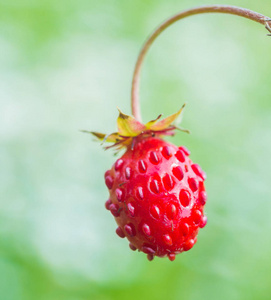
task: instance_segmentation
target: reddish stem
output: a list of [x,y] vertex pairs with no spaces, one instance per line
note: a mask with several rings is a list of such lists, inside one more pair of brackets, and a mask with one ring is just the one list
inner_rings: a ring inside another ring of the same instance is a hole
[[264,25],[267,30],[271,33],[271,20],[270,18],[256,12],[243,8],[233,6],[223,5],[214,5],[208,6],[197,7],[187,10],[181,12],[173,16],[168,19],[155,29],[153,33],[149,37],[146,41],[141,50],[138,57],[135,68],[133,76],[131,93],[132,99],[131,106],[132,104],[132,113],[137,120],[141,121],[139,94],[139,85],[140,73],[142,66],[142,64],[148,50],[156,38],[168,27],[172,24],[179,20],[193,15],[205,13],[219,13],[230,14],[240,16],[257,22]]

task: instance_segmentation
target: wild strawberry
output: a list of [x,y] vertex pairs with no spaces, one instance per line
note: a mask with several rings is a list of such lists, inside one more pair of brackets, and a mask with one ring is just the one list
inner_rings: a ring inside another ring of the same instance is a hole
[[143,45],[137,59],[132,80],[131,99],[133,118],[120,112],[118,119],[118,132],[108,135],[95,132],[90,132],[103,141],[115,143],[111,147],[119,148],[126,147],[126,151],[122,157],[116,161],[112,168],[105,173],[105,182],[109,190],[110,196],[105,205],[115,218],[118,225],[116,232],[121,238],[126,237],[130,242],[130,249],[145,252],[150,261],[156,256],[161,257],[167,256],[171,260],[175,260],[175,255],[192,248],[196,242],[199,229],[206,225],[207,219],[203,212],[207,197],[204,186],[205,174],[197,164],[193,164],[189,157],[189,151],[183,147],[177,147],[162,140],[161,135],[173,135],[177,127],[171,124],[180,114],[182,110],[163,120],[159,121],[161,115],[156,119],[144,125],[140,123],[139,91],[140,75],[144,59],[152,44],[161,33],[172,24],[186,17],[207,12],[232,14],[248,18],[264,25],[267,30],[271,33],[270,18],[258,13],[239,7],[220,5],[198,7],[181,12],[171,17],[157,27]]
[[161,139],[161,135],[171,135],[177,127],[171,124],[181,114],[182,108],[179,112],[163,120],[158,121],[160,117],[144,125],[140,123],[132,117],[120,113],[117,123],[119,131],[108,136],[99,133],[91,132],[97,137],[114,143],[114,147],[120,148],[124,145],[127,149],[123,156],[116,161],[110,170],[105,172],[105,183],[109,191],[109,197],[104,206],[112,213],[118,225],[116,232],[119,237],[129,239],[130,247],[133,251],[138,250],[147,254],[147,259],[152,260],[154,256],[163,257],[167,256],[171,261],[175,260],[175,255],[192,248],[196,242],[199,229],[206,225],[207,219],[203,212],[207,197],[205,192],[204,181],[206,176],[199,165],[193,163],[189,157],[190,152],[184,147],[178,147]]

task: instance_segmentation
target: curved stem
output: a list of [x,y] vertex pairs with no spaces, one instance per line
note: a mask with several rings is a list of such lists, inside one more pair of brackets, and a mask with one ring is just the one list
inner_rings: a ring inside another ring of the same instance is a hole
[[270,18],[256,12],[243,8],[233,6],[223,5],[213,5],[211,6],[205,6],[197,7],[187,10],[181,12],[171,17],[164,22],[158,27],[154,31],[149,37],[146,41],[141,50],[138,57],[133,75],[131,95],[132,97],[132,113],[137,120],[141,121],[140,107],[139,98],[139,85],[140,73],[142,66],[142,64],[148,50],[156,38],[168,27],[172,24],[179,20],[193,15],[205,13],[219,13],[230,14],[240,16],[257,22],[264,25],[269,32],[271,32],[271,28],[270,26],[271,22]]

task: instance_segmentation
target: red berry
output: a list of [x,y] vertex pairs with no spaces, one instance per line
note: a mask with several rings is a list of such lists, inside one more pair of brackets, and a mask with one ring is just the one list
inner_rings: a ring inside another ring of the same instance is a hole
[[172,261],[175,259],[175,255],[192,248],[196,242],[199,229],[206,225],[207,219],[203,212],[205,203],[207,198],[204,186],[205,174],[198,165],[193,163],[189,157],[190,152],[184,147],[178,147],[159,138],[138,136],[134,138],[132,146],[128,146],[126,151],[122,157],[116,161],[111,170],[107,171],[105,175],[105,181],[110,195],[105,207],[110,210],[118,225],[116,232],[121,238],[126,237],[130,243],[130,247],[133,251],[138,250],[147,254],[147,259],[152,260],[154,256],[167,257]]

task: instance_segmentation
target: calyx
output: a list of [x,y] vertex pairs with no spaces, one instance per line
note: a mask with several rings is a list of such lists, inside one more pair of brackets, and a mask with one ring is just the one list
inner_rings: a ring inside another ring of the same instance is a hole
[[177,112],[161,120],[162,114],[161,114],[155,119],[143,124],[136,119],[132,116],[127,115],[123,113],[119,109],[119,115],[117,119],[117,123],[118,131],[110,134],[105,134],[97,132],[83,130],[83,132],[90,133],[96,137],[103,142],[114,143],[111,145],[104,148],[106,149],[113,148],[120,149],[124,147],[133,147],[133,143],[136,137],[141,137],[143,138],[151,136],[174,135],[174,130],[177,129],[189,133],[189,131],[185,129],[178,127],[177,125],[180,121],[181,114],[185,106],[185,103],[181,109]]

